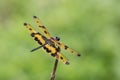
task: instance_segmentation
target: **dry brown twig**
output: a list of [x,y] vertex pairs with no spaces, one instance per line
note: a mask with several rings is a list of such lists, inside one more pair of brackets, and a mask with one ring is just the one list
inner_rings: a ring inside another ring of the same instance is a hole
[[54,65],[53,71],[52,71],[50,80],[54,80],[55,78],[56,71],[58,63],[58,60],[56,58]]

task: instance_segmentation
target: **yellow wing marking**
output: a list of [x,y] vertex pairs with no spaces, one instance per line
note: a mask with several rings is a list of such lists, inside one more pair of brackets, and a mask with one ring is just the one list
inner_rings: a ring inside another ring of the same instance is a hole
[[70,48],[66,45],[58,41],[55,40],[51,40],[59,46],[59,47],[63,48],[71,53],[76,54],[74,55],[80,56],[80,54],[76,51]]
[[41,45],[45,44],[45,41],[43,39],[41,35],[37,34],[35,34],[35,38],[38,38],[38,42],[39,40],[42,44]]
[[41,22],[39,18],[35,16],[33,16],[35,22],[38,26],[40,29],[41,27],[41,29],[44,33],[46,37],[50,39],[51,38],[50,34],[46,28]]
[[62,54],[56,50],[56,48],[51,46],[47,44],[47,45],[44,46],[49,50],[46,50],[50,55],[54,57],[54,58],[59,60],[65,64],[67,64],[68,66],[69,62],[68,59]]
[[38,42],[38,44],[42,45],[46,43],[45,42],[43,39],[41,34],[37,32],[32,28],[30,24],[26,23],[24,23],[24,26],[28,29],[31,34],[31,35],[34,39],[34,40]]
[[31,33],[37,33],[32,27],[31,29],[31,25],[27,23],[24,23],[24,25],[30,32]]
[[68,60],[62,53],[58,52],[57,55],[59,56],[56,56],[56,60],[57,59],[61,61],[65,64],[69,65],[69,61]]
[[49,50],[50,50],[51,53],[49,54],[53,53],[51,54],[55,54],[57,51],[55,50],[57,49],[53,47],[48,44],[46,44],[45,47]]

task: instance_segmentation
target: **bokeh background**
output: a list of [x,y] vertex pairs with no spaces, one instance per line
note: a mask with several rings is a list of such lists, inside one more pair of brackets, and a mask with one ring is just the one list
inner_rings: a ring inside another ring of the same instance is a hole
[[31,54],[30,50],[38,46],[34,40],[30,36],[27,30],[23,25],[24,22],[27,22],[33,25],[35,29],[39,31],[32,18],[33,14],[39,17],[50,32],[52,36],[58,36],[61,38],[61,42],[63,42],[79,52],[83,55],[79,58],[75,56],[64,50],[62,52],[70,61],[71,65],[65,65],[61,62],[59,62],[56,75],[56,80],[120,80],[120,0],[0,0],[0,80],[50,80],[50,75],[53,69],[54,59],[45,52],[40,49],[32,53]]

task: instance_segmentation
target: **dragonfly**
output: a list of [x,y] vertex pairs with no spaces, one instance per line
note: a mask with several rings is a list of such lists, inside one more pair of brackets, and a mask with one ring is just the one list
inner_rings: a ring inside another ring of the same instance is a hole
[[70,63],[68,59],[61,53],[61,48],[65,49],[65,50],[70,52],[71,53],[75,54],[77,56],[81,56],[81,54],[74,50],[70,48],[66,45],[61,42],[60,43],[60,38],[58,37],[52,37],[45,26],[44,26],[40,20],[37,16],[33,16],[34,21],[39,28],[43,33],[44,34],[42,34],[34,29],[32,27],[29,23],[24,23],[24,25],[28,30],[30,33],[31,37],[33,37],[33,38],[39,45],[39,46],[31,50],[31,52],[33,52],[41,48],[42,48],[49,54],[56,59],[62,61],[64,64],[69,65]]

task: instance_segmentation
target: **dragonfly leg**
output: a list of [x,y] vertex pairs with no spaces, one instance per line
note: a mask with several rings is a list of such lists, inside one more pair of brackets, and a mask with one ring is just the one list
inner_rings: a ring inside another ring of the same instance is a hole
[[45,46],[47,43],[44,44],[33,49],[30,51],[32,52],[41,48]]

